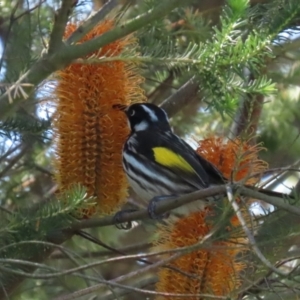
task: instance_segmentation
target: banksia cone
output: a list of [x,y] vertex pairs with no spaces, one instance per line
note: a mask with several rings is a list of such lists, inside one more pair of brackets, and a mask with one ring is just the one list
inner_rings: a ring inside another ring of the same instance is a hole
[[[258,145],[251,145],[239,139],[225,141],[225,139],[221,137],[209,137],[199,142],[199,146],[197,149],[198,153],[216,166],[225,177],[234,181],[244,180],[249,185],[255,184],[259,179],[259,173],[267,169],[268,165],[262,160],[258,159],[257,153],[263,149],[263,148]],[[251,176],[255,174],[257,176]]]
[[[97,205],[90,210],[85,212],[88,217],[96,211],[100,214],[109,214],[120,208],[127,195],[127,182],[122,167],[121,160],[122,146],[128,134],[127,122],[125,116],[122,112],[113,109],[113,105],[118,104],[128,105],[135,101],[142,102],[145,98],[139,86],[143,79],[136,72],[136,68],[130,63],[116,60],[116,61],[93,64],[86,64],[78,62],[73,63],[59,72],[55,92],[57,98],[56,107],[56,112],[54,116],[54,126],[56,150],[55,168],[56,172],[56,179],[60,191],[64,191],[74,184],[80,184],[86,187],[89,196],[96,196]],[[85,57],[84,59],[116,56],[121,55],[125,48],[130,46],[134,48],[135,40],[132,36],[116,41]],[[94,38],[111,29],[114,25],[113,21],[107,20],[97,26],[82,39],[80,43]],[[71,23],[66,30],[65,37],[69,36],[78,27]]]
[[[208,246],[204,244],[200,249],[184,255],[170,263],[169,266],[182,271],[182,273],[178,272],[169,268],[162,268],[159,273],[159,280],[156,287],[156,292],[162,292],[184,294],[208,294],[218,296],[234,297],[236,291],[241,284],[240,277],[241,270],[244,270],[246,265],[240,261],[247,247],[246,239],[243,232],[240,227],[238,219],[234,216],[230,221],[231,225],[229,231],[225,229],[226,234],[222,237],[215,241],[210,241]],[[226,142],[221,138],[212,137],[200,142],[197,152],[203,156],[221,170],[226,177],[234,176],[234,180],[240,180],[244,179],[249,184],[253,184],[258,179],[250,178],[252,174],[266,169],[266,163],[257,159],[257,153],[261,149],[257,146],[250,146],[238,139]],[[156,242],[155,250],[169,250],[181,247],[191,246],[199,242],[209,234],[214,226],[215,210],[213,206],[201,210],[198,203],[194,201],[193,205],[189,205],[183,217],[179,218],[173,215],[168,221],[168,225],[160,225],[158,229],[158,238]],[[168,297],[158,296],[156,300],[167,299],[179,299],[176,297]],[[187,298],[195,300],[200,298],[196,296]],[[236,171],[232,175],[232,170]]]
[[[183,272],[180,273],[168,268],[161,269],[159,273],[159,280],[156,287],[156,292],[165,292],[183,294],[208,294],[218,296],[233,296],[234,290],[240,285],[239,274],[244,268],[244,264],[237,260],[236,256],[244,250],[245,239],[236,232],[234,232],[225,240],[210,242],[209,247],[203,244],[203,248],[182,256],[169,264],[172,267]],[[172,216],[167,225],[161,225],[158,230],[159,236],[155,250],[169,250],[184,247],[191,246],[201,241],[205,236],[209,234],[213,226],[211,219],[213,216],[213,210],[209,208],[200,211],[195,202],[194,207],[189,206],[190,210],[184,217],[180,218]],[[163,297],[159,296],[155,299],[178,299],[178,297]],[[198,296],[188,298],[188,299],[197,300],[202,298]]]

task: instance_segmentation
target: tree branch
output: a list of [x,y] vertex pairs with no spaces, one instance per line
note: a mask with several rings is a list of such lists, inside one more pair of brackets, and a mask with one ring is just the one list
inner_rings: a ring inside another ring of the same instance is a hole
[[167,112],[169,117],[173,116],[177,113],[185,106],[190,102],[191,102],[196,95],[197,95],[199,88],[199,84],[196,80],[195,77],[193,77],[189,80],[172,95],[164,101],[161,105],[162,108]]
[[288,204],[285,199],[283,199],[279,197],[275,197],[264,194],[263,193],[256,190],[251,189],[247,187],[242,186],[237,188],[241,195],[261,200],[266,202],[276,207],[284,210],[293,214],[298,215],[300,216],[300,207]]
[[74,0],[64,0],[61,7],[58,11],[58,13],[55,17],[54,25],[50,37],[48,53],[51,54],[55,53],[61,46],[63,42],[63,37],[65,30],[66,25],[71,11],[71,9],[74,5]]
[[65,42],[66,44],[70,45],[76,43],[90,31],[92,30],[94,26],[100,22],[102,20],[103,20],[106,15],[117,6],[118,2],[117,0],[110,0],[104,4],[101,8],[100,10],[93,14],[81,25],[75,30]]
[[[143,243],[128,245],[117,249],[118,252],[123,252],[127,254],[140,252],[150,248],[151,247],[151,243],[147,242],[143,242]],[[79,254],[81,258],[98,258],[111,255],[115,256],[117,254],[109,250],[105,249],[105,250],[91,252],[91,251],[84,252]],[[69,257],[64,253],[60,251],[58,252],[59,251],[52,253],[49,259],[65,259]]]
[[[198,200],[218,195],[226,194],[226,185],[222,185],[218,186],[214,186],[172,199],[166,199],[157,203],[155,209],[155,214],[161,215],[171,210],[195,201],[202,201],[204,206],[209,204],[203,200]],[[84,229],[96,227],[101,227],[134,221],[135,220],[142,220],[150,217],[146,208],[135,212],[124,212],[118,219],[117,223],[114,216],[109,216],[101,218],[93,218],[74,223],[70,228],[71,232],[81,229]],[[237,192],[242,195],[253,198],[262,200],[279,208],[300,216],[300,208],[287,203],[282,198],[268,195],[253,189],[242,186],[234,185],[233,188],[234,192]]]
[[[49,53],[40,58],[16,83],[7,90],[5,94],[0,97],[0,102],[2,106],[0,113],[0,119],[4,119],[10,116],[17,108],[19,103],[25,100],[21,97],[14,99],[14,105],[7,104],[4,107],[3,102],[8,102],[8,96],[13,94],[16,87],[23,83],[29,84],[26,90],[27,95],[34,90],[34,87],[40,83],[52,73],[66,66],[76,59],[84,56],[116,40],[124,37],[130,34],[148,24],[164,16],[175,8],[181,6],[183,3],[181,0],[170,0],[168,1],[162,1],[161,4],[147,12],[105,33],[98,37],[84,43],[75,45],[66,45],[66,44],[54,53],[53,54]],[[184,2],[184,5],[188,4],[190,0]]]
[[[261,115],[263,105],[264,97],[263,95],[246,95],[245,99],[242,99],[241,104],[238,109],[231,128],[230,133],[230,138],[234,138],[238,136],[245,135],[247,139],[255,134],[257,130],[259,119]],[[255,143],[254,138],[249,142]]]

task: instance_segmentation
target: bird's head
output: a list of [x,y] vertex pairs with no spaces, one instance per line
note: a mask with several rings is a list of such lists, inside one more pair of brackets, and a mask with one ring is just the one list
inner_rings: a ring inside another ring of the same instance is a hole
[[148,103],[136,103],[129,106],[118,105],[118,109],[123,111],[126,115],[128,119],[129,126],[132,132],[136,132],[145,130],[158,129],[165,131],[169,131],[171,130],[166,112],[162,109],[154,104]]

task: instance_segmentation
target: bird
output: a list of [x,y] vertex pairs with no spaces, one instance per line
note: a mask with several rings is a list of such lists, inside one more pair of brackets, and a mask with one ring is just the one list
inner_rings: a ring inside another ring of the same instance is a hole
[[[124,144],[122,152],[123,168],[128,179],[129,184],[136,194],[144,201],[149,202],[170,197],[176,197],[190,193],[213,186],[226,184],[230,181],[218,170],[216,166],[203,157],[181,138],[172,131],[167,114],[161,107],[151,103],[135,103],[128,106],[124,105],[114,105],[116,109],[123,111],[126,115],[130,132],[128,137]],[[286,194],[262,188],[245,185],[249,188],[269,196],[280,198],[289,198],[294,199],[293,193]],[[153,209],[148,209],[149,215],[153,217]],[[212,197],[214,201],[225,196],[221,195],[218,197]],[[211,202],[211,198],[206,200]]]
[[165,197],[176,197],[216,185],[224,184],[226,180],[219,170],[211,163],[199,154],[186,142],[172,131],[167,114],[162,108],[151,103],[135,103],[129,106],[119,105],[117,108],[125,113],[130,131],[129,135],[123,146],[122,155],[123,168],[126,174],[129,184],[134,191],[140,198],[148,203],[153,199],[162,199]]
[[[151,207],[151,200],[162,200],[169,197],[179,196],[216,185],[228,183],[228,181],[215,166],[199,154],[188,144],[174,133],[171,128],[167,114],[162,108],[150,103],[135,103],[129,106],[119,104],[112,107],[123,112],[126,114],[130,132],[127,139],[124,144],[122,152],[123,167],[131,187],[140,198],[150,204],[148,209],[149,215],[152,219],[159,219],[154,215],[155,208]],[[84,231],[79,230],[74,233],[92,242],[102,246],[117,253],[120,253]],[[282,198],[290,198],[294,199],[293,195],[288,195],[273,191],[262,189],[256,189],[267,195]],[[117,222],[123,211],[119,211],[114,218]],[[214,201],[221,197],[213,197]],[[256,188],[249,186],[252,190]],[[131,227],[125,227],[122,229],[127,229]]]

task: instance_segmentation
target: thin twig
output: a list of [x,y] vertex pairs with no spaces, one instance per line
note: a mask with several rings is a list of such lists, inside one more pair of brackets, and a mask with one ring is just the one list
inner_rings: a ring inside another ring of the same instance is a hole
[[[123,299],[123,297],[130,294],[135,293],[135,291],[131,291],[127,289],[126,290],[121,288],[114,288],[115,294],[120,298],[118,298],[113,294],[109,291],[101,293],[101,300],[110,300]],[[157,277],[155,276],[150,276],[152,277],[147,276],[146,279],[142,278],[130,285],[133,286],[136,288],[144,289],[145,287],[155,284],[157,281]],[[132,298],[127,298],[130,299]]]
[[[280,208],[294,214],[299,215],[300,215],[300,208],[296,206],[288,204],[284,199],[277,197],[268,196],[268,195],[262,193],[243,186],[237,189],[239,189],[239,191],[242,195],[261,200],[273,205],[278,208]],[[288,199],[288,194],[287,197]]]
[[[54,272],[50,274],[48,273],[31,274],[31,273],[13,269],[4,267],[5,266],[0,265],[0,270],[4,271],[4,272],[22,276],[29,278],[42,279],[49,279],[71,274],[105,264],[122,261],[131,260],[139,260],[144,258],[160,256],[167,254],[175,253],[175,255],[179,253],[188,253],[195,250],[195,249],[206,248],[206,241],[215,233],[217,229],[214,229],[208,234],[198,243],[194,245],[173,249],[166,250],[140,254],[124,255],[90,263],[66,270],[62,271]],[[3,264],[8,263],[14,265],[18,265],[29,266],[35,268],[48,268],[46,265],[35,262],[19,259],[0,258],[0,260]],[[53,267],[51,270],[56,271]]]
[[257,256],[265,266],[269,268],[275,273],[281,276],[286,276],[289,275],[285,273],[278,269],[268,260],[266,258],[258,247],[254,237],[249,229],[237,203],[236,204],[235,198],[233,195],[232,187],[229,185],[226,186],[227,193],[227,197],[232,206],[233,209],[245,233],[252,248]]
[[14,22],[15,21],[19,19],[25,15],[30,13],[41,6],[45,1],[46,3],[46,0],[42,0],[34,6],[21,13],[17,16],[14,18]]
[[[257,130],[258,123],[261,113],[263,105],[264,97],[261,95],[247,95],[241,102],[240,106],[238,109],[231,128],[230,133],[230,138],[234,138],[238,136],[245,136],[246,139],[249,140],[249,137],[254,136]],[[253,137],[250,141],[250,143],[254,144],[255,140]]]
[[5,53],[7,48],[8,40],[10,34],[14,23],[16,19],[14,17],[19,5],[19,2],[17,1],[14,6],[10,15],[9,21],[10,19],[9,25],[6,31],[6,33],[3,39],[2,40],[3,49],[2,52],[3,52],[1,57],[0,58],[0,70],[2,70],[3,60],[4,62]]
[[12,211],[8,209],[3,206],[0,206],[0,210],[8,214],[12,215],[14,213]]
[[7,152],[3,154],[0,158],[0,164],[3,161],[10,155],[17,150],[23,145],[21,144],[19,144],[14,147],[11,146],[11,148],[7,150]]
[[299,50],[300,46],[300,37],[297,37],[297,38],[290,40],[283,44],[278,44],[273,46],[273,50],[276,57],[279,57],[285,53],[289,51],[294,51]]
[[[181,251],[170,256],[151,265],[135,271],[129,273],[125,275],[120,276],[112,281],[105,281],[104,284],[119,287],[121,287],[125,289],[132,288],[125,285],[118,284],[118,282],[124,282],[124,281],[149,272],[167,264],[168,263],[182,256],[198,249],[202,247],[204,243],[212,237],[216,232],[217,228],[215,228],[200,241],[194,245],[182,248],[177,249],[173,249],[172,252]],[[68,300],[90,294],[103,288],[103,284],[99,284],[97,285],[80,290],[68,295],[56,298],[53,300]],[[171,293],[160,293],[151,291],[141,290],[138,292],[149,294],[169,296],[172,296]],[[182,297],[204,297],[204,295],[186,294],[182,295],[176,294],[172,294],[173,296]],[[226,297],[216,298],[216,296],[210,295],[205,295],[205,297],[209,297],[215,299],[226,299]]]
[[0,173],[0,178],[4,177],[8,171],[12,169],[12,168],[27,152],[30,146],[29,145],[25,145],[21,151],[15,156],[11,159],[5,167]]
[[145,78],[148,82],[148,80],[158,83],[157,82],[160,84],[157,86],[146,96],[149,102],[159,105],[164,93],[166,93],[170,90],[168,89],[174,89],[175,87],[171,85],[173,81],[175,76],[174,71],[170,70],[169,73],[169,74],[163,81],[159,82],[159,81],[151,79]]
[[[62,253],[63,253],[65,258],[69,258],[74,264],[78,266],[79,265],[76,260],[75,257],[85,262],[82,256],[76,252],[69,249],[63,246],[48,242],[44,241],[33,240],[29,241],[23,241],[10,244],[6,246],[0,248],[0,251],[6,251],[11,248],[23,246],[21,245],[42,245],[48,248],[54,248],[58,250]],[[102,275],[98,273],[100,272],[95,272],[97,273],[97,277],[93,277],[84,275],[77,275],[85,279],[91,280],[94,282],[99,282],[98,278]],[[51,269],[55,271],[54,267]]]
[[70,45],[76,43],[90,31],[94,28],[93,27],[105,18],[105,16],[117,6],[118,2],[117,0],[109,0],[102,6],[100,10],[93,14],[81,25],[75,30],[65,42],[66,44]]
[[177,113],[190,102],[192,101],[197,94],[199,88],[199,84],[196,80],[194,76],[191,79],[187,81],[184,85],[162,103],[161,106],[167,112],[169,117],[173,116]]
[[[266,188],[271,189],[275,188],[273,181],[279,181],[284,182],[284,178],[287,176],[288,172],[300,172],[300,169],[298,168],[300,163],[300,160],[297,160],[297,161],[287,167],[283,168],[275,168],[269,169],[270,172],[272,173],[273,170],[277,170],[278,174],[275,174],[266,180],[265,180],[261,186],[262,187],[268,187]],[[269,174],[268,170],[262,173],[263,174]]]
[[[127,254],[133,252],[138,252],[143,251],[147,249],[151,246],[151,243],[147,242],[136,244],[135,244],[116,249],[121,252],[125,252]],[[99,251],[91,252],[90,251],[83,253],[79,253],[80,257],[85,258],[97,258],[110,255],[117,255],[109,250],[101,250],[103,251]],[[52,259],[63,259],[68,258],[65,254],[60,252],[56,252],[56,253],[51,254],[49,258]]]
[[74,4],[74,0],[63,0],[62,3],[61,7],[58,11],[58,13],[55,17],[54,25],[50,37],[48,53],[51,54],[55,53],[61,46],[63,42],[63,37],[65,30],[66,25],[68,21],[69,16],[71,12],[71,8],[72,8]]
[[218,296],[210,294],[180,294],[176,293],[158,292],[150,290],[142,289],[126,285],[119,284],[114,281],[107,281],[103,280],[103,283],[95,286],[89,287],[80,291],[75,292],[71,294],[55,298],[54,300],[68,300],[75,299],[80,296],[89,294],[93,292],[95,292],[99,293],[99,289],[103,288],[103,284],[119,288],[137,293],[148,295],[162,296],[166,297],[187,298],[193,298],[193,299],[197,298],[206,299],[206,298],[211,299],[216,299],[225,300],[229,298],[225,296]]

